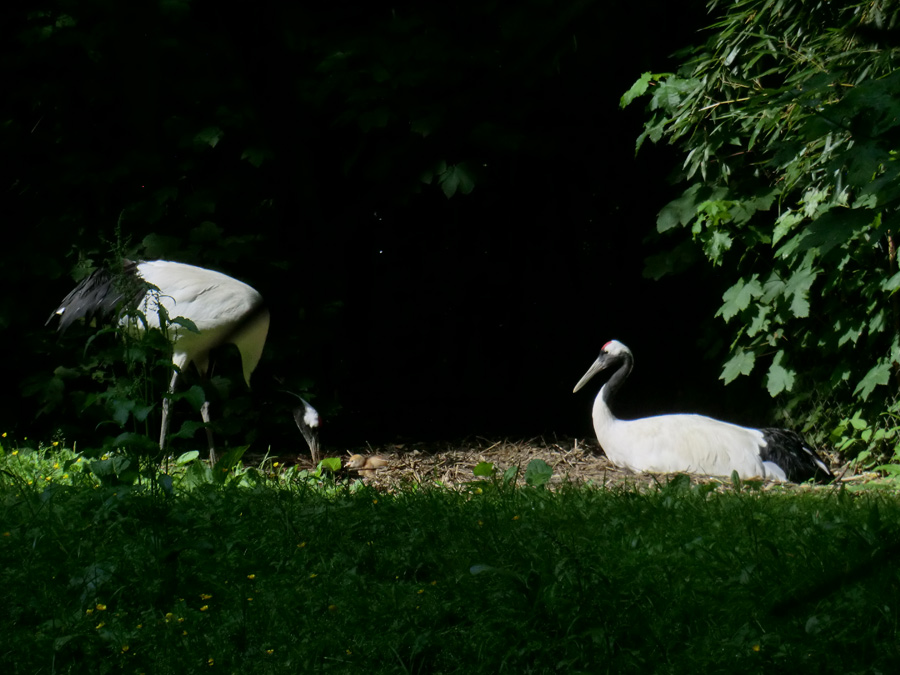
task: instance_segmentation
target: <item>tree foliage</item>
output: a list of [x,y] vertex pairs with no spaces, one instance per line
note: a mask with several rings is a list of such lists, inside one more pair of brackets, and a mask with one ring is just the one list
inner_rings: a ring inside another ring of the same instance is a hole
[[[803,402],[812,419],[835,421],[835,405],[870,415],[899,409],[894,402],[900,356],[900,319],[896,293],[900,286],[896,254],[897,231],[900,226],[900,71],[895,69],[900,55],[900,8],[894,0],[842,1],[741,0],[726,4],[713,0],[707,5],[716,16],[704,44],[684,50],[677,73],[644,74],[622,98],[622,105],[649,95],[646,123],[637,143],[666,141],[684,155],[678,178],[686,185],[682,194],[659,212],[658,232],[688,232],[693,246],[676,248],[675,259],[650,259],[644,273],[655,278],[672,270],[697,251],[730,282],[717,316],[729,326],[730,356],[721,373],[725,382],[765,369],[765,385],[772,396],[785,394],[790,404]],[[838,425],[837,437],[854,425]]]

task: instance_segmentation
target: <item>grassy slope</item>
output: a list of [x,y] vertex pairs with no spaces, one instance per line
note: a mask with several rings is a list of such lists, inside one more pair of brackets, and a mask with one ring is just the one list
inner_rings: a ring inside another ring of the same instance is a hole
[[898,553],[900,509],[893,498],[851,495],[828,490],[804,493],[712,492],[680,482],[646,493],[568,487],[555,491],[484,484],[468,493],[422,488],[387,494],[365,489],[328,495],[300,486],[266,481],[255,488],[202,487],[170,497],[126,488],[29,486],[4,472],[0,511],[0,662],[7,673],[94,672],[302,672],[306,671],[467,673],[582,672],[769,672],[788,667],[805,672],[888,672],[898,659]]

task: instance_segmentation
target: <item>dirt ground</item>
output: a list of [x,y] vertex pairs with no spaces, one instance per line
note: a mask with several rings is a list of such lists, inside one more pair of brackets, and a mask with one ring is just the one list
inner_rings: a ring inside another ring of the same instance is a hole
[[[551,484],[566,482],[587,483],[600,487],[634,486],[642,488],[664,483],[671,477],[666,475],[634,473],[611,464],[595,441],[580,439],[549,439],[541,437],[524,440],[495,440],[475,437],[456,443],[409,443],[355,448],[343,454],[326,450],[325,456],[340,457],[345,466],[352,455],[360,455],[351,463],[363,466],[341,469],[352,477],[359,477],[369,484],[388,489],[407,484],[441,484],[450,488],[479,479],[473,474],[474,467],[481,462],[491,462],[499,475],[511,466],[519,466],[519,482],[524,484],[524,471],[532,459],[542,459],[554,469]],[[693,483],[716,481],[730,486],[730,480],[701,476],[690,476]],[[839,477],[843,469],[832,468]],[[378,465],[374,470],[365,467]],[[842,479],[849,480],[846,473]]]

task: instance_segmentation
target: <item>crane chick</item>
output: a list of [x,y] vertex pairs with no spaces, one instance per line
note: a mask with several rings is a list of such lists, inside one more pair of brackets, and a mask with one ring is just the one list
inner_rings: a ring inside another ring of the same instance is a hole
[[593,425],[599,442],[610,461],[618,466],[641,472],[662,473],[680,472],[729,477],[735,470],[742,479],[759,478],[780,481],[802,482],[812,478],[820,482],[832,479],[833,475],[819,456],[795,431],[767,428],[746,428],[700,415],[686,414],[661,415],[628,421],[617,419],[608,405],[633,368],[633,353],[621,342],[613,340],[604,345],[599,356],[575,387],[574,392],[580,390],[595,374],[612,367],[616,371],[601,388],[593,406]]

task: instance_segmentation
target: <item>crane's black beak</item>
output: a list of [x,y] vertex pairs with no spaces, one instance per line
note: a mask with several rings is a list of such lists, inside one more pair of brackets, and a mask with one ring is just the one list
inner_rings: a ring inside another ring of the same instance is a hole
[[314,467],[319,461],[319,449],[318,438],[319,416],[317,411],[308,402],[301,398],[302,405],[293,411],[294,419],[309,447]]
[[575,386],[573,390],[573,394],[578,391],[595,375],[608,367],[610,360],[606,354],[601,354]]

